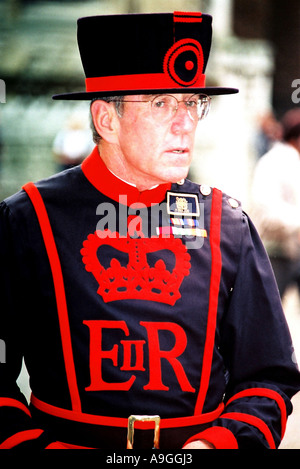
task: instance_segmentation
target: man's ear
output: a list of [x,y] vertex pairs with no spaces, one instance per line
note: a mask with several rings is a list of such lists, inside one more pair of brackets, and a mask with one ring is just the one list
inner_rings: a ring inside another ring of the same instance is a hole
[[106,141],[110,143],[116,143],[117,139],[116,131],[118,123],[118,119],[116,111],[113,103],[108,103],[100,99],[95,101],[91,105],[91,112],[94,125],[97,131],[102,138]]

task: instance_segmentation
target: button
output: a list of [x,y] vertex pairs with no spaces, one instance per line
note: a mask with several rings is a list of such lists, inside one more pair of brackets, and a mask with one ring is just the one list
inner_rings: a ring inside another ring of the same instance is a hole
[[185,181],[185,179],[183,179],[179,181],[178,180],[177,185],[183,185]]
[[201,185],[200,187],[200,191],[203,196],[207,196],[211,194],[211,187],[208,185]]
[[239,203],[236,199],[230,198],[228,200],[229,205],[233,208],[237,208],[239,207]]

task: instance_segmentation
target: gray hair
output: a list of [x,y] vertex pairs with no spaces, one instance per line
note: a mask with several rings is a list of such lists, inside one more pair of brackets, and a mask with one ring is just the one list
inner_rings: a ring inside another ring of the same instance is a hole
[[[90,109],[91,109],[92,103],[98,100],[102,100],[106,102],[114,102],[115,108],[117,113],[119,117],[122,117],[123,107],[123,102],[124,96],[111,96],[109,97],[103,97],[95,98],[91,101],[90,105]],[[102,138],[99,134],[95,127],[92,114],[90,111],[90,124],[92,132],[93,138],[93,140],[95,144],[99,144]]]

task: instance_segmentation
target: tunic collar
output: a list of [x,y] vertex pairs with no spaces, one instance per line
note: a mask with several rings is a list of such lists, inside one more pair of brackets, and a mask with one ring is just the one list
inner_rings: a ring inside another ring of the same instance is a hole
[[112,199],[118,202],[120,201],[119,195],[126,195],[127,205],[138,204],[149,206],[162,202],[165,198],[166,193],[171,187],[171,183],[163,184],[154,187],[154,188],[140,192],[136,187],[115,176],[106,166],[99,154],[98,147],[95,147],[91,154],[82,162],[82,170],[85,176],[92,185],[100,192]]

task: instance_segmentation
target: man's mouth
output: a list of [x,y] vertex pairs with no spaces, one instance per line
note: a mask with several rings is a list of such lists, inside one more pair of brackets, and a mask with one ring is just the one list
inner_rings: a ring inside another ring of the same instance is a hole
[[179,149],[181,148],[175,149],[177,148],[173,149],[172,148],[171,152],[177,154],[182,154],[188,152],[188,149],[187,148]]

